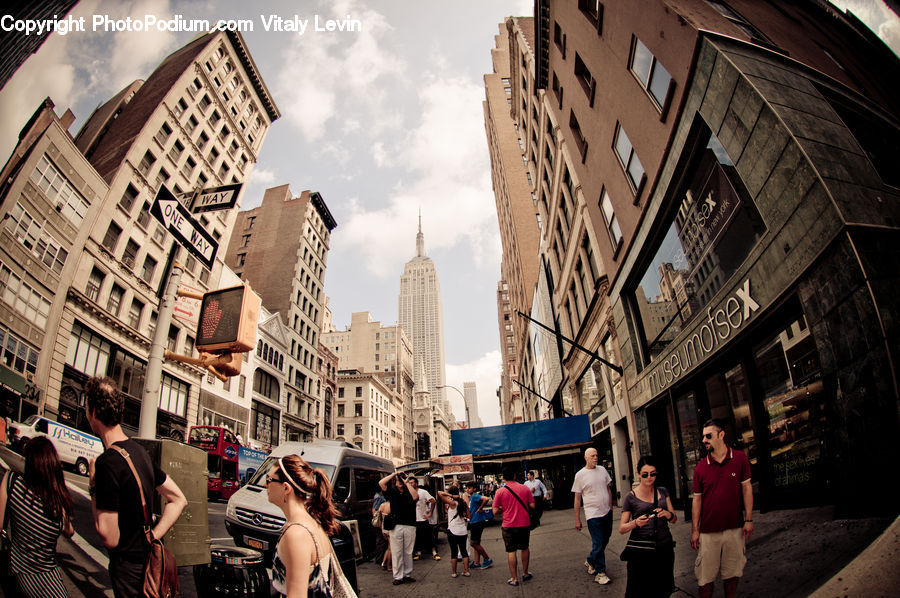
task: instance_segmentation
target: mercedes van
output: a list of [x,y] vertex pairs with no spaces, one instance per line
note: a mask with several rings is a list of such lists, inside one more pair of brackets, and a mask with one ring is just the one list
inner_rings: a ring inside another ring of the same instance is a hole
[[104,450],[100,438],[52,420],[33,414],[21,423],[15,423],[10,426],[11,438],[15,437],[14,445],[21,452],[27,441],[38,436],[45,436],[52,442],[56,449],[62,462],[72,465],[80,475],[87,476],[89,472],[89,461],[101,455]]
[[267,500],[265,478],[272,466],[277,463],[278,458],[293,454],[299,455],[313,467],[321,469],[330,481],[333,489],[333,500],[339,511],[341,520],[355,520],[358,528],[362,554],[369,555],[374,552],[375,536],[371,521],[371,501],[379,488],[378,481],[395,470],[392,461],[362,451],[350,443],[330,440],[317,440],[311,443],[287,442],[276,448],[242,488],[229,499],[226,509],[225,526],[237,545],[263,551],[269,557],[274,550],[285,519],[281,510]]

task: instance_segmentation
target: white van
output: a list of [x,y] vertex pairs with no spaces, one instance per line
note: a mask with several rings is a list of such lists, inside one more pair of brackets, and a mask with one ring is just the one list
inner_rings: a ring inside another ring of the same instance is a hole
[[48,437],[54,445],[62,462],[73,465],[80,475],[87,476],[89,472],[89,464],[90,460],[100,456],[104,450],[101,440],[97,437],[68,426],[33,414],[22,423],[14,423],[10,428],[10,432],[16,436],[17,446],[23,447],[28,440],[40,436]]

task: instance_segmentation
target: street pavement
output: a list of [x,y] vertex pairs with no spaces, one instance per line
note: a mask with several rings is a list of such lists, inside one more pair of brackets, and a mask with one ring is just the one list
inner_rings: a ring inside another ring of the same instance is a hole
[[[895,596],[900,577],[900,569],[896,565],[900,550],[900,518],[834,519],[831,507],[822,507],[754,513],[755,533],[747,548],[748,561],[739,589],[739,596],[769,598],[814,595],[821,598]],[[495,562],[489,570],[471,570],[471,577],[450,578],[451,567],[446,537],[442,534],[439,545],[440,561],[429,559],[413,561],[416,582],[393,587],[391,574],[372,561],[358,564],[360,598],[376,596],[449,596],[461,598],[491,595],[555,598],[561,590],[565,596],[624,596],[626,581],[625,563],[618,558],[628,537],[617,533],[620,511],[616,508],[613,536],[607,550],[607,571],[613,582],[603,587],[595,583],[583,565],[591,544],[586,528],[574,530],[574,511],[567,509],[545,511],[541,526],[531,533],[531,569],[533,579],[514,588],[505,584],[509,573],[498,524],[485,529],[482,543]],[[75,501],[75,538],[59,540],[58,555],[69,597],[112,597],[107,570],[108,562],[92,524],[86,478],[67,471],[66,480]],[[681,520],[671,527],[676,544],[675,573],[676,597],[696,597],[698,593],[693,571],[695,553],[690,547],[690,524]],[[209,520],[213,544],[234,545],[224,532],[224,503],[211,503]],[[184,598],[197,596],[191,567],[182,567],[179,574]],[[20,471],[21,457],[0,447],[0,459]],[[722,596],[721,583],[717,583],[716,596]]]

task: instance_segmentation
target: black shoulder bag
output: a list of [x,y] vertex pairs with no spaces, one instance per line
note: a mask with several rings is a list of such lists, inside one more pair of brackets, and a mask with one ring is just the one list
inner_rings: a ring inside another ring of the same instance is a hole
[[529,529],[533,530],[538,526],[539,522],[537,518],[534,510],[528,507],[514,491],[506,485],[502,486],[513,495],[516,500],[525,508],[529,515],[530,523]]
[[[620,557],[624,561],[634,560],[655,554],[656,550],[662,544],[659,538],[657,521],[658,517],[653,517],[653,539],[639,539],[634,536],[634,529],[632,532]],[[654,488],[653,512],[658,507],[658,489]]]

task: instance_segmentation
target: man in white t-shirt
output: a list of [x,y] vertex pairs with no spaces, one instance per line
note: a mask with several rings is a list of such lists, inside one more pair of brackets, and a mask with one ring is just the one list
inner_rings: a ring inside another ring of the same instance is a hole
[[430,549],[434,560],[440,560],[436,547],[434,535],[434,531],[437,521],[436,501],[428,491],[420,487],[417,478],[411,478],[411,481],[418,491],[418,499],[416,503],[416,535],[414,560],[421,558],[422,554]]
[[592,550],[585,562],[589,575],[594,575],[597,583],[603,585],[609,584],[611,580],[606,573],[605,548],[609,541],[612,530],[612,505],[611,479],[605,468],[598,465],[598,454],[596,449],[588,448],[584,455],[586,466],[576,473],[572,488],[574,494],[575,528],[580,531],[582,527],[580,516],[580,510],[583,503],[588,528],[592,541]]

